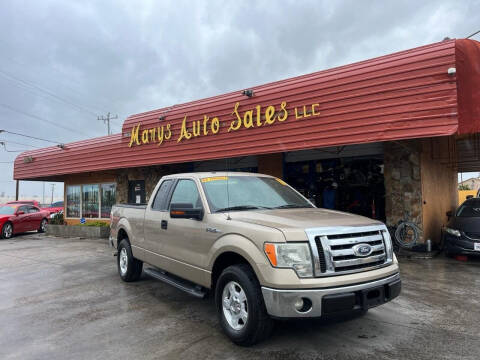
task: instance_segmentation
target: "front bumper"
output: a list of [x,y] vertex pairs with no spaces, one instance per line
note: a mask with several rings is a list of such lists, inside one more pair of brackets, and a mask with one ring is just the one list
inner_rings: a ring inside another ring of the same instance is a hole
[[460,237],[455,237],[451,235],[445,234],[444,240],[445,246],[447,251],[452,254],[475,255],[480,255],[480,251],[474,251],[474,245],[475,243],[480,241],[467,238],[463,235]]
[[[335,314],[364,309],[368,309],[382,304],[387,302],[398,296],[401,290],[401,282],[399,273],[382,279],[354,285],[318,289],[290,290],[274,289],[266,287],[262,287],[262,291],[268,314],[277,318],[300,318],[319,317],[323,315]],[[304,299],[305,308],[297,310],[294,305],[299,299]]]
[[109,236],[109,243],[110,247],[115,248],[115,240],[117,239],[113,238],[115,237]]

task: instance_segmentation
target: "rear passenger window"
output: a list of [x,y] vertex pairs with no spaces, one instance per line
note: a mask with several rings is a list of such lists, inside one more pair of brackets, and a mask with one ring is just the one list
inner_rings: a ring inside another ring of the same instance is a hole
[[161,211],[163,210],[167,210],[168,206],[167,205],[167,197],[170,191],[173,181],[171,180],[167,180],[163,181],[159,188],[155,197],[155,199],[152,206],[152,209]]
[[39,209],[33,206],[30,206],[28,212],[31,213],[35,213],[39,211]]

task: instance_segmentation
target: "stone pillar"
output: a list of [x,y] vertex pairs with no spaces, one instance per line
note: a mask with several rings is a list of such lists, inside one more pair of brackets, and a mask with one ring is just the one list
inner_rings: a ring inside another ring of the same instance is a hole
[[116,202],[121,204],[123,203],[124,204],[128,202],[128,177],[127,170],[120,170],[116,177]]
[[407,219],[417,224],[420,229],[423,229],[422,212],[422,189],[420,165],[421,153],[421,142],[414,140],[409,141],[387,142],[384,148],[384,177],[386,194],[385,198],[386,214],[386,220],[387,226],[394,226],[401,220]]
[[118,171],[116,176],[117,192],[116,198],[117,203],[128,203],[128,182],[131,180],[145,180],[145,187],[146,201],[148,202],[158,182],[163,176],[176,173],[189,172],[191,167],[189,163],[184,163],[180,164],[162,165],[154,166],[122,169]]

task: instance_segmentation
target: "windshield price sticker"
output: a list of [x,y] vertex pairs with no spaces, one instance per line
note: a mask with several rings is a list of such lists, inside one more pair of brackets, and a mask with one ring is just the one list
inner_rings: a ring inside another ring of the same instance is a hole
[[476,251],[480,251],[480,243],[476,242],[478,243],[474,243],[474,250]]
[[203,178],[202,177],[201,182],[204,183],[212,181],[227,180],[228,180],[228,177],[226,176],[219,176],[215,177],[211,177]]

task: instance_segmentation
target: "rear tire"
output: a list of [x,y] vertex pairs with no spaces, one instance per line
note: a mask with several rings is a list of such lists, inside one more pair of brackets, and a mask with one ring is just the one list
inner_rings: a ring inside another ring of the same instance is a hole
[[45,218],[41,221],[39,229],[37,230],[40,234],[41,233],[45,232],[46,228],[46,226],[48,222],[46,218]]
[[130,244],[126,239],[122,239],[118,247],[117,264],[118,272],[122,280],[126,282],[130,282],[137,281],[140,277],[142,273],[143,262],[133,257]]
[[8,222],[6,222],[2,227],[0,237],[3,239],[8,239],[12,237],[13,233],[13,227],[12,223]]
[[226,268],[221,274],[217,282],[215,290],[215,301],[220,324],[223,330],[226,334],[235,344],[243,346],[249,346],[259,342],[269,337],[273,328],[274,322],[267,313],[260,286],[255,274],[249,265],[245,264],[238,264]]

